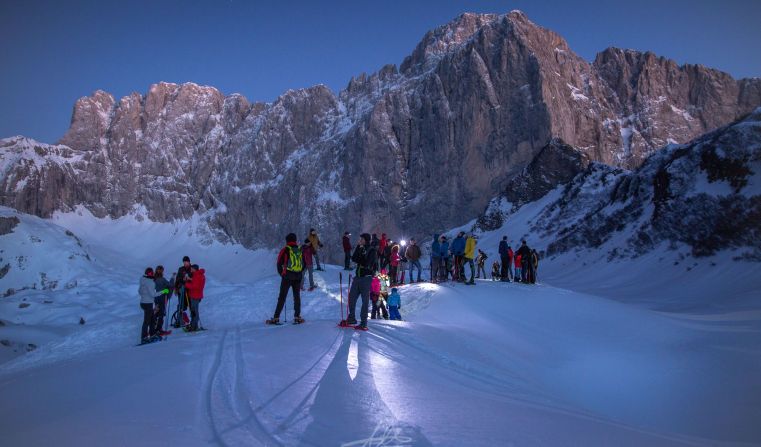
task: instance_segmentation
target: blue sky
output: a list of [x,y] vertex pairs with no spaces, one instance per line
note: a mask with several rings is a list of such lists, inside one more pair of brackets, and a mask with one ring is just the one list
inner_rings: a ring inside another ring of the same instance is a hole
[[298,88],[323,83],[337,91],[355,74],[374,71],[388,63],[401,63],[427,30],[447,22],[462,12],[505,12],[520,8],[535,22],[564,36],[573,50],[588,60],[608,46],[649,50],[682,63],[698,63],[726,71],[736,77],[761,76],[761,1],[653,1],[623,2],[601,1],[357,1],[177,1],[173,0],[73,1],[0,0],[0,137],[20,134],[53,143],[67,130],[74,101],[100,88],[120,97],[135,91],[145,94],[150,84],[161,81],[192,82],[215,86],[227,94],[238,91],[252,101],[270,101],[289,88]]

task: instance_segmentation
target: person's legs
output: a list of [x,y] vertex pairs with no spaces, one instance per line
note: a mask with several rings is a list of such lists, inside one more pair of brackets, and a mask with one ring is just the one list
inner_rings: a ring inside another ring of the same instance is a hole
[[468,264],[470,272],[470,277],[469,282],[474,282],[474,278],[476,271],[474,261],[473,259],[468,259]]
[[319,255],[317,251],[315,251],[313,255],[314,261],[314,265],[316,265],[316,269],[318,270],[322,270],[322,267],[321,267]]
[[510,267],[509,266],[508,257],[506,256],[501,256],[501,260],[500,277],[501,281],[507,281],[509,280],[509,276],[508,271]]
[[366,326],[367,323],[370,294],[371,289],[372,277],[370,276],[365,276],[355,279],[355,281],[357,284],[357,293],[361,295],[362,297],[361,316],[360,320],[362,325]]
[[315,286],[313,278],[313,265],[309,265],[308,268],[309,284],[310,282],[310,289],[313,289]]
[[191,319],[190,328],[193,332],[198,329],[199,315],[199,310],[200,300],[191,299],[190,302]]
[[154,299],[154,308],[155,312],[154,317],[154,326],[153,333],[157,333],[163,330],[164,318],[166,312],[165,308],[166,304],[166,299],[164,295]]
[[277,303],[273,319],[279,319],[280,314],[282,311],[285,304],[285,301],[290,284],[285,278],[281,278],[280,288]]
[[300,288],[299,286],[301,282],[300,280],[291,280],[290,282],[293,293],[294,307],[294,318],[301,318],[300,312],[301,308],[300,297]]
[[351,324],[356,324],[356,306],[358,294],[359,293],[358,282],[359,278],[354,278],[351,284],[348,297],[349,303],[349,312],[347,316],[347,321]]
[[144,313],[143,317],[144,315],[141,331],[141,339],[146,339],[150,334],[153,318],[153,304],[147,303],[141,303],[140,306]]
[[349,270],[350,269],[351,255],[350,251],[345,251],[345,270]]

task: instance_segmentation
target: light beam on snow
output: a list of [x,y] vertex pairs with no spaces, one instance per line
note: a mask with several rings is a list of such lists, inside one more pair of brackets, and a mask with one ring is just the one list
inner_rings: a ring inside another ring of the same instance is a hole
[[350,347],[347,359],[347,368],[352,382],[356,377],[358,370],[359,363],[358,356],[358,349],[356,341],[357,333],[352,334],[352,338]]

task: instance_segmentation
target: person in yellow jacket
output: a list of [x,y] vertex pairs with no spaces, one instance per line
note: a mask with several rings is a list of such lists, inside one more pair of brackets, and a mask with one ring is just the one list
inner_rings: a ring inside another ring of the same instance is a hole
[[321,271],[325,270],[321,267],[319,255],[319,249],[323,247],[323,245],[320,240],[315,229],[311,227],[308,238],[313,250],[313,256],[316,267],[316,270]]
[[[475,285],[474,278],[476,269],[475,266],[474,261],[476,254],[477,238],[475,234],[469,234],[466,239],[464,257],[465,263],[469,264],[470,270],[470,277],[469,281],[464,284]],[[464,267],[462,271],[464,272]]]

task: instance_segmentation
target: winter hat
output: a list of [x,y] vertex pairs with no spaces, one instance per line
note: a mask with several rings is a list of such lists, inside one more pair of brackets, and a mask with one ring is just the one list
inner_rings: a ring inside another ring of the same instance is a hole
[[196,271],[200,269],[199,265],[197,264],[193,264],[191,267],[192,270],[196,270]]
[[183,264],[185,262],[190,262],[190,260],[189,256],[184,256],[182,260]]
[[310,244],[310,242],[308,238],[306,240],[305,238],[304,244],[308,244],[306,245]]
[[392,293],[397,293],[398,289],[395,287],[391,289]]
[[362,233],[360,236],[361,238],[365,240],[366,244],[367,243],[371,242],[371,236],[367,233]]
[[153,277],[154,276],[154,272],[152,268],[150,267],[149,267],[145,269],[145,276],[149,277]]
[[289,233],[286,237],[286,241],[287,243],[296,242],[297,240],[297,236],[294,234],[296,233]]
[[351,233],[347,231],[346,232],[345,230],[344,235],[351,235]]

